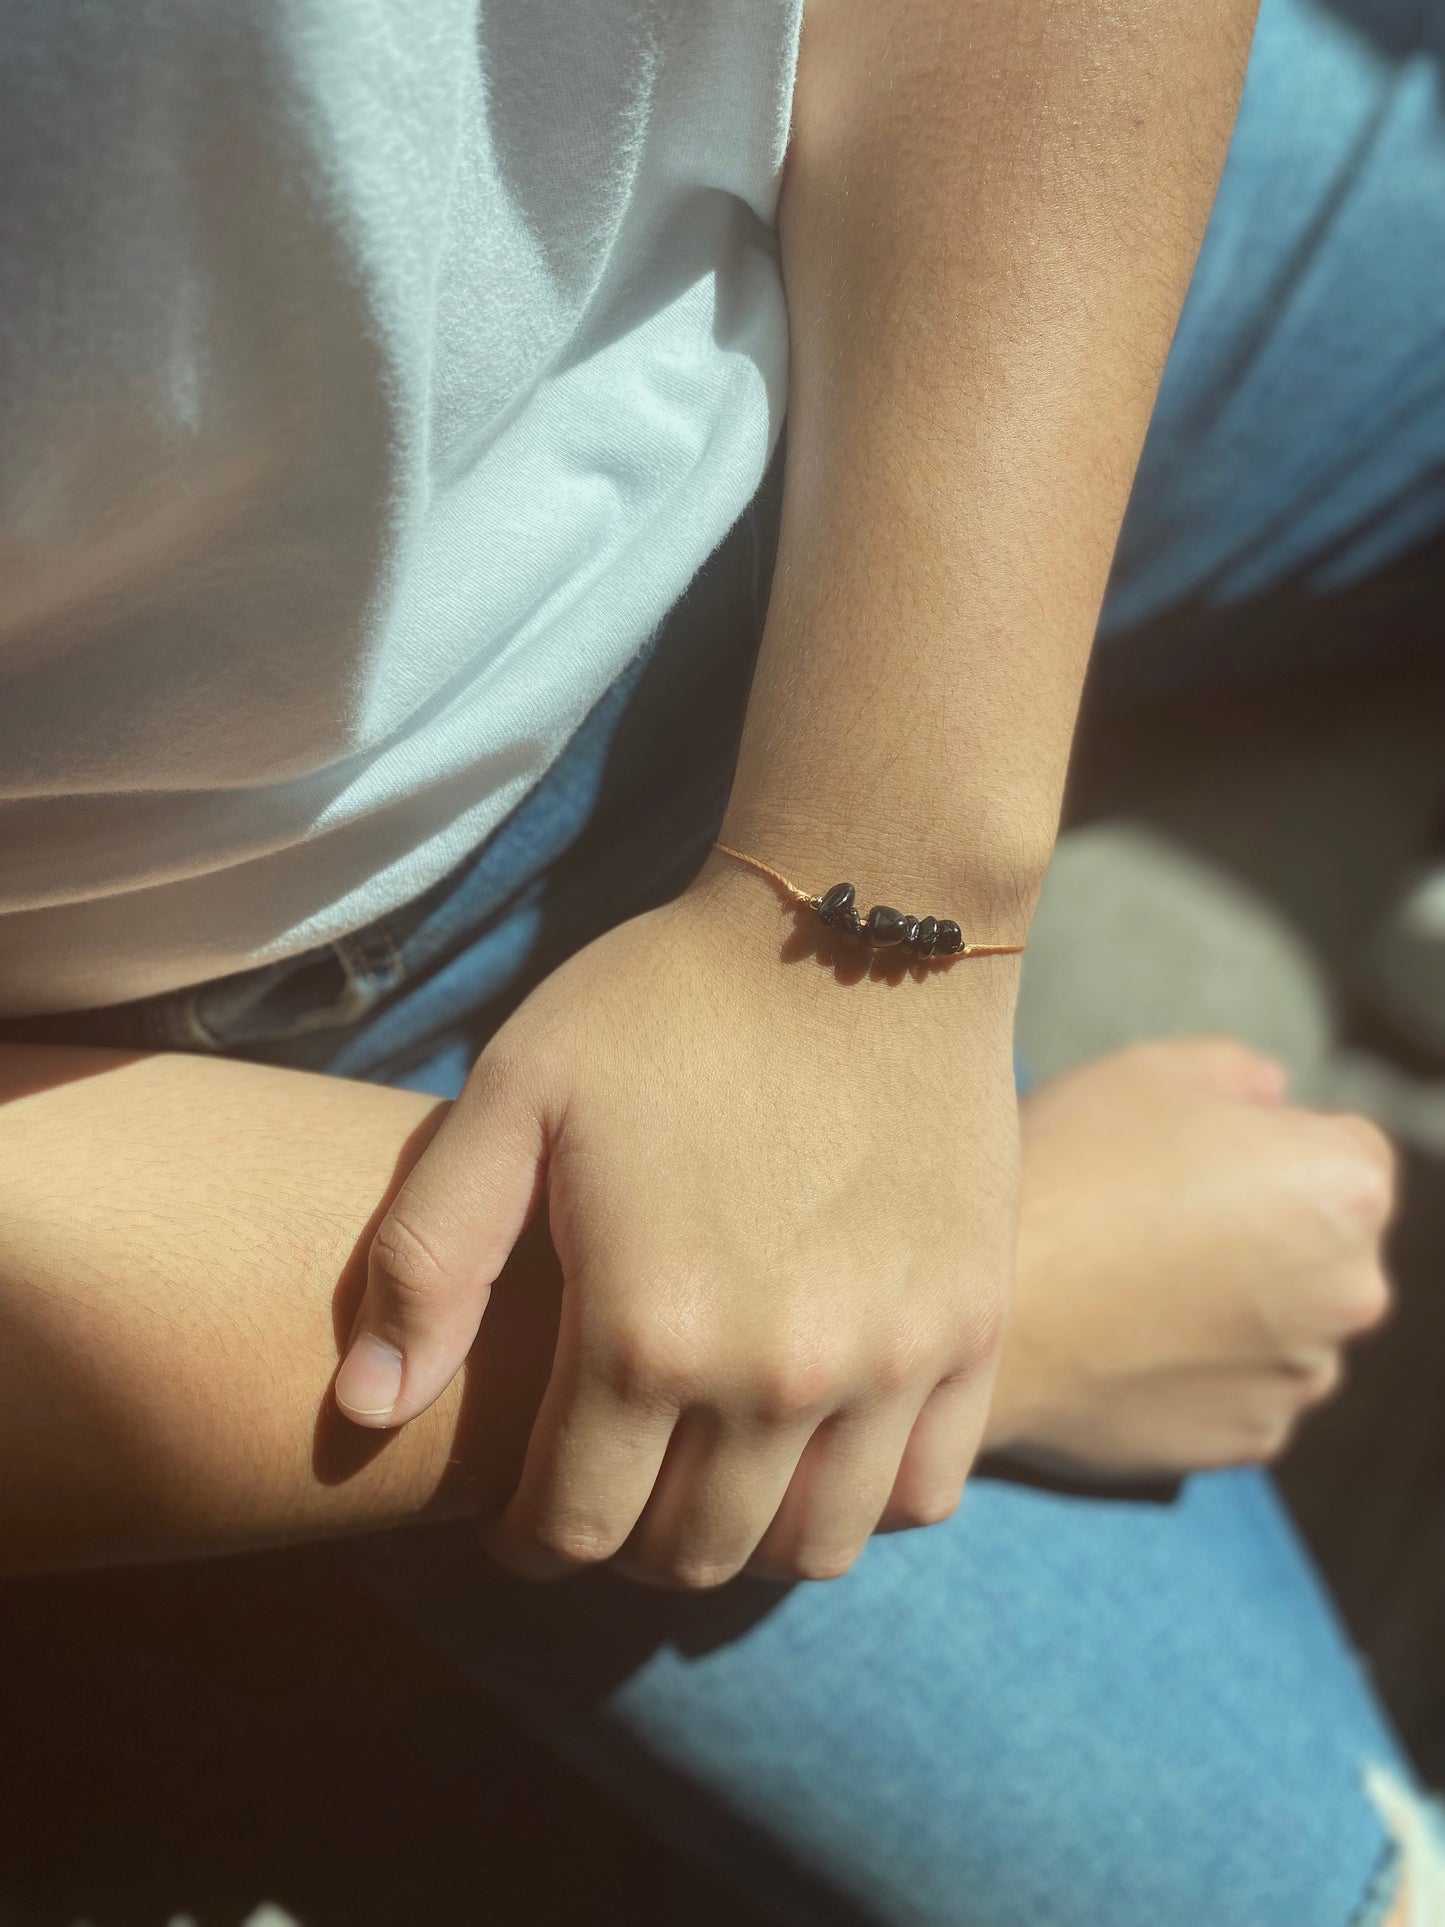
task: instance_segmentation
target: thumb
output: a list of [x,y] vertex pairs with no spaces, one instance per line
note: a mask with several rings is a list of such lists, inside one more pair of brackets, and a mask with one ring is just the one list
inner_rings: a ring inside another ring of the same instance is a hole
[[538,1104],[530,1091],[487,1059],[485,1051],[431,1142],[398,1191],[371,1242],[366,1290],[333,1388],[336,1404],[347,1417],[366,1427],[402,1425],[428,1408],[450,1384],[474,1343],[494,1282],[534,1211],[544,1185],[546,1132]]

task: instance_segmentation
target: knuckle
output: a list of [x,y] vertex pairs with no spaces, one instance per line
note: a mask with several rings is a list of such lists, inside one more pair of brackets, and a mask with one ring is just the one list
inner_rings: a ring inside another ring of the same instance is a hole
[[1266,1061],[1260,1053],[1240,1039],[1227,1033],[1209,1032],[1175,1046],[1177,1050],[1189,1052],[1195,1061],[1225,1077],[1247,1079],[1255,1075]]
[[1302,1410],[1328,1401],[1339,1388],[1343,1375],[1343,1362],[1338,1352],[1331,1352],[1327,1357],[1304,1368],[1297,1375],[1298,1398]]
[[1293,1442],[1296,1429],[1295,1421],[1288,1421],[1279,1425],[1267,1441],[1260,1455],[1261,1462],[1268,1464],[1278,1463],[1286,1454]]
[[647,1326],[636,1326],[615,1333],[601,1349],[605,1360],[602,1373],[613,1392],[626,1403],[643,1405],[687,1403],[699,1384],[696,1361],[690,1348],[666,1331]]
[[976,1288],[964,1294],[954,1308],[948,1327],[949,1366],[939,1377],[950,1381],[962,1378],[995,1359],[1003,1347],[1007,1320],[1007,1304],[1000,1292]]
[[756,1416],[766,1424],[784,1424],[823,1410],[829,1405],[836,1381],[830,1362],[820,1356],[797,1353],[777,1355],[758,1375],[754,1393]]
[[527,1536],[532,1547],[546,1555],[571,1565],[581,1566],[598,1564],[610,1558],[617,1549],[618,1539],[602,1522],[576,1518],[548,1517],[535,1522]]
[[961,1503],[962,1489],[954,1486],[932,1490],[902,1493],[894,1510],[894,1516],[902,1529],[921,1529],[944,1523],[956,1514]]
[[504,1027],[495,1034],[473,1064],[468,1076],[469,1091],[497,1098],[525,1090],[530,1079],[535,1058],[535,1045],[531,1053],[522,1047],[520,1041]]
[[1291,1411],[1260,1416],[1248,1429],[1247,1439],[1252,1459],[1267,1463],[1277,1461],[1287,1449],[1292,1440],[1296,1425],[1297,1414]]
[[724,1559],[700,1553],[678,1553],[667,1561],[662,1570],[666,1579],[675,1589],[691,1592],[713,1590],[725,1584],[736,1576],[741,1567],[741,1561]]
[[799,1547],[786,1564],[790,1573],[796,1579],[813,1582],[826,1582],[836,1580],[846,1575],[856,1563],[863,1549],[861,1543],[845,1547],[807,1546]]
[[1228,1428],[1221,1434],[1213,1462],[1222,1467],[1255,1465],[1272,1461],[1282,1453],[1290,1441],[1298,1414],[1289,1404],[1287,1396],[1279,1405],[1261,1406],[1236,1414]]
[[404,1304],[426,1305],[445,1291],[452,1282],[450,1271],[432,1242],[405,1209],[394,1205],[373,1238],[372,1255],[384,1274],[392,1295]]
[[633,1539],[618,1554],[617,1569],[644,1586],[660,1586],[671,1592],[714,1592],[741,1572],[747,1554],[740,1550],[735,1558],[729,1546],[712,1544],[689,1533],[662,1540]]
[[1331,1178],[1336,1206],[1352,1221],[1375,1233],[1381,1230],[1391,1217],[1396,1199],[1397,1165],[1395,1150],[1385,1133],[1371,1119],[1352,1114],[1334,1120],[1335,1138],[1344,1154]]
[[914,1348],[895,1336],[891,1336],[875,1347],[869,1362],[867,1381],[873,1394],[883,1402],[891,1401],[911,1383],[918,1373],[919,1365]]
[[1393,1301],[1389,1280],[1381,1269],[1375,1268],[1356,1281],[1342,1309],[1341,1325],[1345,1335],[1360,1335],[1377,1327],[1388,1317]]

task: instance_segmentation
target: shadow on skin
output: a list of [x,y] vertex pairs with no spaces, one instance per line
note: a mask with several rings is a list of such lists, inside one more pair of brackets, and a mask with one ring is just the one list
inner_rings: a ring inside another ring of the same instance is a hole
[[[611,1570],[589,1570],[552,1586],[512,1578],[486,1561],[476,1521],[503,1507],[514,1491],[550,1372],[558,1336],[563,1284],[544,1205],[524,1233],[497,1283],[462,1379],[430,1424],[445,1433],[447,1464],[409,1527],[371,1537],[368,1552],[406,1588],[435,1575],[443,1593],[464,1572],[471,1576],[463,1597],[475,1632],[492,1623],[504,1631],[498,1650],[532,1652],[556,1692],[595,1701],[663,1644],[685,1654],[702,1654],[741,1636],[790,1594],[789,1584],[745,1576],[707,1595],[642,1587]],[[52,1561],[44,1536],[51,1499],[40,1490],[33,1513],[38,1562],[64,1564],[143,1560],[265,1543],[268,1535],[219,1530],[211,1548],[195,1530],[194,1467],[158,1420],[165,1407],[152,1381],[111,1373],[73,1322],[46,1323],[43,1297],[6,1337],[18,1383],[43,1408],[63,1396],[82,1402],[97,1443],[94,1501],[68,1499],[72,1508],[93,1502],[94,1518],[72,1517],[68,1543]],[[328,1287],[330,1359],[318,1359],[307,1456],[316,1483],[337,1489],[366,1472],[404,1436],[354,1426],[334,1406],[330,1384],[360,1302],[372,1238],[392,1199],[447,1112],[439,1103],[385,1160],[386,1178]],[[4,1052],[0,1105],[92,1076],[142,1067],[155,1053],[41,1046]],[[119,1139],[99,1195],[122,1196],[127,1148]],[[186,1156],[183,1120],[175,1155]],[[156,1525],[177,1521],[174,1539]],[[249,1449],[243,1427],[234,1449]]]
[[153,1051],[74,1046],[60,1048],[48,1043],[27,1044],[23,1042],[4,1046],[4,1073],[0,1083],[0,1107],[86,1078],[113,1073],[156,1055]]
[[[547,1384],[560,1322],[562,1283],[544,1203],[526,1229],[494,1285],[477,1340],[462,1371],[453,1448],[446,1473],[428,1510],[443,1514],[496,1512],[508,1501],[520,1475],[531,1430]],[[370,1244],[398,1190],[431,1141],[446,1111],[441,1106],[408,1136],[397,1158],[392,1180],[357,1238],[332,1296],[332,1323],[338,1368],[365,1289]],[[312,1451],[313,1474],[322,1485],[339,1486],[375,1461],[401,1433],[356,1426],[335,1405],[332,1377],[317,1414]]]
[[[694,1593],[639,1584],[604,1566],[545,1581],[515,1577],[494,1564],[481,1548],[480,1521],[504,1508],[518,1483],[534,1421],[547,1386],[560,1325],[563,1283],[544,1204],[526,1230],[498,1279],[463,1375],[451,1463],[428,1511],[442,1516],[369,1539],[367,1565],[394,1574],[406,1590],[423,1581],[439,1605],[454,1599],[467,1616],[469,1651],[490,1636],[506,1665],[492,1685],[504,1701],[534,1666],[538,1673],[522,1700],[597,1704],[662,1646],[695,1656],[729,1643],[755,1625],[791,1591],[791,1584],[745,1576],[709,1593]],[[399,1435],[356,1427],[337,1410],[329,1386],[315,1428],[313,1463],[318,1481],[336,1485],[353,1476]],[[359,1237],[332,1300],[338,1365],[364,1288],[369,1243],[405,1173],[437,1125],[430,1118],[409,1140],[396,1168],[396,1180]]]
[[[557,1331],[562,1282],[548,1241],[535,1224],[521,1240],[487,1307],[486,1332],[468,1362],[457,1436],[460,1460],[506,1441],[512,1481],[520,1465]],[[56,1090],[87,1077],[105,1077],[151,1060],[155,1050],[127,1050],[82,1044],[5,1044],[0,1107]],[[386,1187],[357,1238],[330,1300],[338,1367],[366,1285],[366,1264],[376,1232],[408,1173],[434,1138],[446,1106],[440,1106],[405,1139]],[[340,1486],[376,1460],[400,1434],[356,1426],[338,1410],[328,1383],[312,1438],[312,1469],[323,1486]],[[517,1288],[524,1273],[533,1288],[524,1295]],[[550,1292],[536,1290],[537,1280],[554,1281]],[[456,1483],[442,1482],[448,1498]]]

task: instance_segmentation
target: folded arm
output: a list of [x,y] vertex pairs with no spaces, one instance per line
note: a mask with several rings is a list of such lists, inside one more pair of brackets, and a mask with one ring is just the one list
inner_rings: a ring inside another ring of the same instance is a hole
[[[329,1391],[372,1226],[448,1107],[382,1087],[222,1060],[90,1050],[0,1049],[0,1565],[11,1570],[173,1556],[496,1509],[511,1495],[555,1348],[561,1281],[545,1222],[526,1235],[497,1284],[496,1303],[461,1379],[411,1426],[368,1433],[335,1416]],[[1302,1411],[1337,1382],[1340,1345],[1378,1320],[1389,1302],[1380,1253],[1391,1201],[1389,1146],[1363,1119],[1317,1116],[1283,1105],[1283,1075],[1237,1045],[1189,1042],[1122,1052],[1043,1087],[1028,1102],[1020,1296],[987,1443],[1084,1472],[1172,1473],[1275,1451]],[[918,1523],[901,1507],[884,1524]]]
[[361,1283],[368,1236],[447,1106],[406,1092],[232,1061],[84,1049],[0,1048],[0,1560],[9,1570],[168,1556],[369,1527],[495,1505],[508,1493],[551,1353],[556,1315],[555,1271],[544,1224],[520,1246],[468,1370],[417,1424],[396,1435],[364,1434],[334,1413],[328,1388]]
[[337,1412],[331,1387],[365,1279],[365,1257],[376,1226],[450,1107],[444,1102],[387,1087],[224,1059],[86,1048],[0,1047],[0,1571],[41,1570],[189,1556],[499,1510],[513,1494],[555,1355],[563,1284],[545,1211],[527,1228],[497,1282],[487,1320],[462,1372],[432,1407],[403,1429],[363,1431]]

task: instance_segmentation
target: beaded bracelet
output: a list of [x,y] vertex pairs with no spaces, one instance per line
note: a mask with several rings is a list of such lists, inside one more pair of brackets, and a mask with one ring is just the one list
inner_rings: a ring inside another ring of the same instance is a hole
[[857,911],[855,886],[850,882],[836,883],[820,896],[804,891],[761,860],[714,839],[715,848],[775,880],[797,901],[815,909],[822,924],[845,940],[877,949],[894,949],[919,960],[939,955],[970,957],[1021,954],[1025,944],[978,944],[965,942],[959,924],[953,920],[913,916],[884,904],[875,904],[865,918]]

